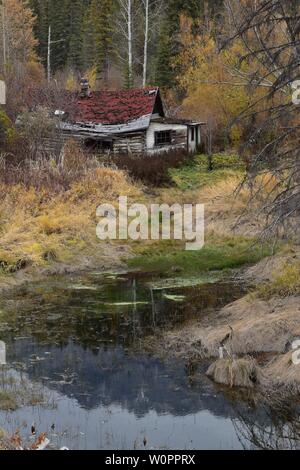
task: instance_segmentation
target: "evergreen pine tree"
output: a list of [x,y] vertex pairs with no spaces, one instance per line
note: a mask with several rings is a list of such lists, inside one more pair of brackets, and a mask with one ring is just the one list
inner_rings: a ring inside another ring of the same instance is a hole
[[98,79],[103,79],[106,84],[108,83],[109,75],[108,77],[110,62],[114,55],[114,37],[115,29],[114,27],[115,23],[114,18],[116,11],[116,2],[113,0],[92,0],[91,9],[91,13],[93,21],[95,52],[95,63],[97,70]]
[[162,23],[160,32],[159,36],[159,40],[157,53],[156,66],[155,80],[156,84],[163,88],[167,88],[171,86],[174,77],[174,73],[171,65],[172,53],[172,25],[168,17]]
[[95,51],[95,41],[94,26],[94,22],[92,16],[92,10],[90,4],[85,10],[83,17],[82,28],[82,37],[81,58],[81,62],[83,70],[85,71],[89,69],[94,65],[96,56]]
[[49,23],[48,20],[48,10],[49,0],[30,0],[29,5],[33,12],[36,17],[36,20],[34,26],[34,33],[38,43],[36,50],[38,56],[42,62],[44,66],[46,66],[47,60],[47,54],[48,32]]
[[195,20],[203,17],[206,7],[212,15],[220,8],[220,4],[223,3],[223,0],[215,0],[211,1],[203,0],[168,0],[165,18],[162,22],[159,36],[156,63],[156,71],[155,76],[157,84],[162,87],[169,88],[173,86],[177,73],[173,66],[173,60],[179,51],[178,35],[180,30],[180,16],[183,14]]
[[67,5],[68,17],[68,29],[67,33],[68,37],[68,54],[67,59],[69,65],[77,70],[81,70],[83,65],[82,60],[83,22],[85,6],[85,2],[82,0],[69,0]]
[[[51,27],[52,35],[52,40],[54,43],[51,47],[51,53],[52,73],[63,68],[67,64],[69,40],[68,33],[69,20],[68,15],[68,0],[49,0],[48,15],[48,22]],[[62,42],[55,42],[60,41]]]
[[[97,69],[97,76],[105,82],[109,82],[109,71],[111,63],[117,63],[116,50],[120,51],[127,47],[124,43],[124,36],[117,34],[116,28],[119,4],[118,0],[28,0],[29,4],[37,18],[34,27],[34,33],[38,40],[37,53],[45,67],[47,65],[48,35],[49,26],[51,26],[52,34],[51,59],[52,73],[67,66],[71,66],[75,70],[85,71],[95,65]],[[216,18],[220,13],[224,0],[165,0],[165,6],[159,18],[157,18],[159,32],[150,47],[148,60],[149,68],[149,76],[152,82],[166,88],[173,87],[175,82],[177,72],[173,67],[174,58],[179,52],[178,34],[180,30],[180,15],[184,14],[194,19],[202,18],[206,12],[211,18]],[[140,57],[143,52],[143,19],[139,25],[139,13],[140,0],[134,0],[134,55]],[[128,67],[122,66],[125,79],[124,87],[132,87]],[[135,66],[140,74],[139,64],[136,60]]]

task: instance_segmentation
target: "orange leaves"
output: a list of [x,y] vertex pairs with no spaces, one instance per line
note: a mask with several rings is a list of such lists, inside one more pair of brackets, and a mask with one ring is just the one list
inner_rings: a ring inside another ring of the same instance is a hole
[[[26,5],[26,3],[21,0],[3,0],[3,10],[2,14],[3,16],[2,23],[4,27],[3,36],[6,42],[7,61],[10,62],[14,59],[20,60],[24,64],[28,61],[36,59],[34,49],[37,44],[37,40],[34,38],[33,29],[35,18],[31,10]],[[11,53],[15,57],[10,57]]]
[[258,92],[254,93],[249,90],[247,78],[258,66],[252,62],[244,60],[245,50],[241,41],[237,40],[227,49],[219,50],[214,32],[215,24],[197,25],[198,33],[195,34],[193,24],[190,19],[182,18],[180,39],[182,46],[181,52],[177,58],[176,66],[180,65],[181,75],[178,79],[180,84],[187,92],[187,96],[183,103],[183,114],[188,115],[195,119],[207,122],[212,127],[215,138],[221,142],[231,125],[233,124],[228,136],[234,146],[240,143],[243,133],[242,125],[235,123],[236,119],[250,103],[254,101]]
[[19,433],[19,430],[18,430],[9,438],[9,442],[11,446],[14,450],[22,450],[22,440]]
[[50,442],[47,437],[46,433],[42,433],[32,445],[31,444],[30,450],[43,450],[48,446]]

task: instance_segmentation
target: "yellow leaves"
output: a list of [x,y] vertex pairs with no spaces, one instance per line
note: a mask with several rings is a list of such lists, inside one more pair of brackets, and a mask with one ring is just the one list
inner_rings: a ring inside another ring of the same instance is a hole
[[224,49],[222,52],[222,58],[224,66],[229,67],[232,69],[236,69],[236,71],[245,72],[249,72],[253,67],[254,63],[252,62],[251,64],[244,59],[246,52],[244,47],[239,40],[237,40],[231,44],[230,48]]
[[36,58],[32,58],[26,65],[26,69],[28,74],[28,79],[35,83],[40,83],[43,81],[44,77],[44,69],[42,64],[38,62],[37,62]]
[[[261,95],[261,91],[252,91],[247,88],[247,77],[258,69],[258,64],[253,61],[248,61],[244,59],[246,52],[242,43],[238,39],[228,48],[219,50],[213,34],[213,25],[209,24],[205,28],[199,24],[198,27],[201,32],[196,37],[193,31],[191,20],[181,19],[182,28],[180,38],[182,49],[176,60],[176,65],[181,70],[181,74],[178,78],[179,83],[187,92],[187,97],[183,104],[183,114],[208,122],[214,121],[215,137],[221,139],[226,128],[230,126],[241,113]],[[239,143],[243,133],[242,125],[235,124],[229,134],[234,146]]]
[[242,137],[243,131],[243,129],[241,125],[234,124],[236,125],[231,126],[230,133],[230,135],[233,145],[238,145]]
[[78,89],[78,81],[75,76],[73,72],[72,72],[68,75],[66,83],[66,90],[71,91],[77,91]]
[[97,81],[97,67],[95,66],[86,71],[85,76],[88,80],[91,88],[93,91],[96,87]]
[[14,56],[18,58],[23,63],[37,59],[35,51],[35,48],[38,42],[35,38],[33,32],[33,27],[35,22],[35,18],[30,8],[21,0],[2,0],[3,8],[1,11],[1,20],[4,27],[4,32],[7,45],[8,63],[10,59],[9,53],[13,51]]

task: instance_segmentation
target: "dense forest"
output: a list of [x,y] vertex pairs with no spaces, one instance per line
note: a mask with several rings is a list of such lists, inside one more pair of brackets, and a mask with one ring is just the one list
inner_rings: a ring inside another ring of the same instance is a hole
[[[173,86],[174,74],[173,60],[179,50],[178,37],[180,29],[180,17],[184,15],[195,21],[211,20],[215,16],[221,14],[222,0],[207,1],[203,0],[87,0],[30,0],[29,4],[37,19],[34,26],[35,37],[38,41],[36,51],[46,68],[49,34],[49,27],[51,27],[52,57],[53,73],[67,69],[77,75],[94,69],[95,78],[102,80],[105,86],[112,83],[120,85],[121,76],[123,86],[130,86],[134,84],[149,83],[169,87]],[[147,60],[147,70],[143,69]]]
[[[60,89],[78,90],[79,79],[85,75],[93,89],[116,89],[153,85],[162,87],[167,113],[187,117],[206,122],[208,148],[237,147],[248,142],[254,126],[262,126],[260,133],[261,144],[274,135],[282,117],[279,113],[266,124],[263,108],[271,113],[270,102],[275,107],[285,93],[290,98],[292,93],[291,84],[297,78],[297,67],[294,63],[298,45],[297,13],[300,6],[291,0],[253,3],[247,0],[55,0],[3,0],[0,12],[0,72],[8,84],[7,115],[14,119],[31,104],[29,89],[54,85]],[[246,119],[240,119],[246,109],[252,110]],[[249,158],[249,148],[244,153],[244,158]],[[252,23],[257,16],[258,26]],[[274,46],[277,52],[273,58]]]
[[[7,113],[14,120],[21,110],[28,108],[28,88],[55,84],[61,89],[76,90],[81,77],[85,76],[93,89],[113,89],[137,87],[151,85],[159,86],[163,89],[166,107],[169,114],[186,114],[185,101],[194,91],[193,79],[190,75],[191,67],[196,71],[206,72],[198,60],[211,40],[216,53],[221,41],[221,32],[224,22],[224,0],[72,0],[3,0],[1,10],[0,33],[0,71],[9,85],[8,92]],[[214,101],[212,114],[204,94],[197,98],[197,108],[187,110],[191,117],[207,119],[207,115],[214,114],[214,119],[218,116],[224,121],[233,110],[220,110]],[[199,49],[199,36],[207,39],[208,43]],[[216,65],[208,60],[207,65],[214,71]],[[200,108],[203,116],[198,116]],[[194,95],[191,100],[196,104]]]
[[93,89],[113,89],[160,85],[163,93],[167,114],[200,120],[206,123],[206,151],[243,148],[243,157],[248,164],[259,148],[273,141],[276,132],[287,127],[288,119],[294,126],[294,114],[291,108],[292,84],[297,79],[298,55],[298,4],[291,0],[254,3],[247,0],[27,0],[3,0],[0,12],[0,71],[7,84],[8,91],[6,113],[12,121],[22,112],[32,106],[30,90],[34,88],[78,90],[80,78],[85,76]]

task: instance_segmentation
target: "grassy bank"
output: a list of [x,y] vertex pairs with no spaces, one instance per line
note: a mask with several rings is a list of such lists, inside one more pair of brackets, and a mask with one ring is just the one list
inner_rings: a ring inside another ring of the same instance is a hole
[[[95,160],[89,160],[72,144],[60,164],[50,161],[34,162],[20,171],[6,172],[0,186],[0,282],[4,284],[15,278],[22,280],[22,275],[40,272],[66,272],[97,267],[104,270],[114,269],[126,262],[128,268],[155,272],[159,275],[188,276],[235,268],[255,262],[269,254],[268,247],[262,247],[255,243],[259,229],[259,221],[243,214],[249,198],[249,190],[245,188],[234,194],[243,177],[243,168],[239,159],[229,155],[217,155],[213,157],[213,171],[208,170],[208,160],[204,155],[193,158],[179,168],[170,171],[172,181],[168,187],[148,188],[138,181],[133,181],[125,171],[103,167]],[[128,196],[130,201],[146,203],[204,203],[206,211],[206,246],[201,252],[185,252],[184,243],[173,242],[100,242],[96,236],[96,207],[105,202],[116,204],[120,195]]]
[[176,187],[184,191],[196,190],[206,186],[210,186],[222,181],[238,176],[242,175],[245,171],[244,165],[240,157],[233,154],[215,154],[212,158],[213,167],[209,170],[209,162],[207,156],[201,155],[196,156],[187,163],[179,168],[169,170],[170,177],[173,183]]
[[[233,269],[251,266],[247,271],[250,284],[257,284],[255,291],[219,312],[214,312],[197,323],[187,325],[174,332],[163,332],[161,337],[150,339],[154,350],[187,358],[192,350],[193,357],[218,359],[220,345],[229,332],[229,324],[235,335],[230,345],[232,357],[210,369],[215,379],[222,377],[223,365],[227,371],[225,377],[231,377],[232,369],[237,371],[237,383],[241,383],[238,366],[250,374],[262,364],[252,365],[257,356],[271,353],[273,362],[268,362],[264,371],[270,383],[276,383],[270,375],[278,373],[277,383],[285,378],[289,384],[294,380],[300,384],[300,375],[291,362],[291,350],[286,352],[287,347],[300,332],[298,325],[300,284],[300,256],[298,247],[279,245],[275,251],[271,246],[259,244],[259,237],[264,223],[263,216],[257,217],[257,207],[261,207],[262,199],[257,199],[249,206],[249,198],[256,185],[260,188],[272,188],[272,178],[266,175],[252,185],[251,189],[240,185],[244,175],[242,167],[236,157],[216,156],[214,169],[209,171],[206,159],[202,156],[193,158],[190,163],[171,171],[173,184],[159,188],[146,187],[140,182],[131,180],[125,171],[103,167],[96,163],[93,167],[78,165],[79,171],[64,183],[64,172],[60,176],[61,183],[58,188],[56,174],[60,170],[48,163],[43,174],[44,182],[40,187],[33,183],[40,180],[32,177],[22,184],[15,182],[0,182],[0,283],[8,284],[10,279],[22,279],[27,275],[30,279],[42,270],[45,274],[95,268],[106,271],[120,267],[154,273],[165,282],[165,278],[190,279],[208,279],[216,274],[216,279]],[[206,244],[202,250],[191,252],[185,251],[185,241],[101,242],[96,238],[96,207],[105,202],[116,204],[120,195],[129,197],[129,201],[147,204],[158,203],[205,203],[205,228]],[[6,393],[0,398],[6,407],[14,407]],[[258,191],[258,198],[263,198],[263,191]],[[252,363],[244,362],[249,355]],[[230,363],[236,357],[239,363]]]
[[269,246],[262,246],[256,243],[254,239],[239,236],[235,237],[229,237],[225,236],[222,238],[210,238],[203,249],[200,251],[186,251],[182,245],[176,247],[170,243],[162,243],[145,248],[141,247],[135,250],[136,256],[129,261],[129,267],[135,269],[139,269],[144,271],[155,272],[160,275],[179,275],[188,276],[201,274],[216,271],[227,270],[241,267],[245,265],[254,263],[271,253]]
[[[179,168],[170,170],[173,182],[170,187],[158,190],[155,199],[155,203],[166,203],[170,205],[177,203],[202,203],[205,207],[205,247],[200,251],[185,251],[185,243],[173,241],[150,242],[136,243],[132,245],[135,256],[129,260],[128,265],[132,269],[155,272],[160,275],[167,276],[195,276],[214,271],[224,271],[256,263],[261,259],[272,254],[271,246],[267,244],[262,245],[259,241],[259,234],[264,221],[255,215],[255,203],[251,208],[247,206],[250,198],[250,190],[247,186],[240,187],[245,171],[239,158],[233,155],[222,155],[213,155],[213,169],[209,170],[207,157],[203,155],[197,156]],[[270,184],[258,180],[257,185]]]
[[[275,255],[259,262],[245,271],[245,278],[254,285],[248,295],[226,306],[220,310],[212,311],[175,329],[147,339],[146,346],[150,352],[164,356],[175,357],[190,361],[211,360],[211,365],[206,373],[218,383],[231,387],[261,388],[265,391],[288,395],[299,394],[300,386],[299,349],[293,343],[300,338],[299,319],[300,291],[300,250],[298,245],[286,247]],[[223,357],[220,358],[220,346],[224,346]]]
[[0,279],[4,282],[11,277],[26,272],[34,272],[38,269],[48,269],[55,265],[60,266],[64,265],[79,269],[90,261],[95,264],[112,264],[121,262],[116,250],[110,243],[100,243],[96,236],[96,226],[98,221],[96,217],[96,209],[98,205],[107,202],[115,203],[120,194],[135,198],[139,196],[140,190],[132,183],[124,172],[107,168],[100,167],[86,172],[80,179],[73,181],[66,190],[53,191],[48,187],[38,188],[17,184],[0,184]]
[[292,259],[289,264],[284,264],[279,271],[272,272],[270,281],[264,283],[256,289],[256,295],[261,298],[267,300],[277,296],[279,297],[286,298],[292,296],[300,295],[300,260]]

